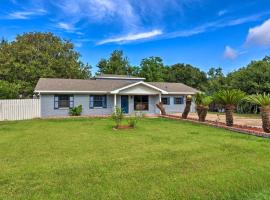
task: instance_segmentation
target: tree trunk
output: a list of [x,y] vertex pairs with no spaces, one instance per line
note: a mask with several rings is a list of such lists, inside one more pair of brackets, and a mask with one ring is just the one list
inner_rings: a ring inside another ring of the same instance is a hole
[[233,126],[233,112],[235,108],[235,106],[233,105],[226,105],[225,108],[226,121],[226,125],[229,126]]
[[207,106],[202,106],[201,108],[201,112],[199,117],[199,121],[204,122],[205,122],[205,121],[209,107]]
[[270,133],[270,106],[262,106],[261,109],[262,125],[263,130],[267,133]]
[[196,108],[197,114],[200,122],[200,118],[202,110],[203,109],[201,105],[197,105]]
[[162,115],[166,115],[166,112],[164,107],[163,106],[162,102],[160,102],[157,104],[156,105],[159,109],[160,110]]
[[182,112],[182,117],[183,119],[187,119],[188,115],[189,114],[192,101],[192,98],[187,98],[186,100],[186,104],[183,114]]

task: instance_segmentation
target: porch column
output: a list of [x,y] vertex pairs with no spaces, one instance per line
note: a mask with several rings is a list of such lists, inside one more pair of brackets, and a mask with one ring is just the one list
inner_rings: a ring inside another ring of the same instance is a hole
[[117,103],[117,98],[115,93],[114,95],[114,111],[115,111]]

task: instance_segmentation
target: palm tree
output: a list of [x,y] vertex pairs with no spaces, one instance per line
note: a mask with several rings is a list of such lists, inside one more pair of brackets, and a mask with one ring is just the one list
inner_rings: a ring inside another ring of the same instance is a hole
[[207,114],[207,112],[209,108],[209,104],[213,101],[213,98],[210,96],[208,96],[203,93],[197,93],[195,96],[196,109],[198,114],[199,120],[200,121],[204,122]]
[[186,104],[183,114],[182,112],[182,117],[183,119],[187,119],[188,115],[189,114],[192,101],[192,96],[190,95],[189,94],[186,98]]
[[265,94],[257,94],[251,95],[245,98],[245,100],[253,104],[259,105],[260,107],[261,114],[262,120],[262,126],[264,131],[268,133],[270,133],[270,94],[269,94],[263,93]]
[[214,101],[215,101],[220,104],[221,104],[225,107],[226,123],[227,126],[233,126],[233,112],[235,108],[236,105],[245,97],[245,93],[243,91],[236,89],[228,89],[226,90],[222,90],[214,94]]

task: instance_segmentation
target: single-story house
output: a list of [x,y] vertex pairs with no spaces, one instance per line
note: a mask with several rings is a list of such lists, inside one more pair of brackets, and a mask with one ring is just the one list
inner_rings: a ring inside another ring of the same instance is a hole
[[[41,117],[67,116],[69,112],[69,109],[75,106],[82,105],[83,110],[81,115],[107,115],[111,114],[116,106],[121,107],[126,114],[130,114],[136,111],[141,111],[147,114],[159,114],[160,110],[155,106],[159,102],[163,103],[167,113],[178,112],[182,112],[184,109],[186,96],[196,94],[197,90],[181,83],[153,82],[145,82],[144,78],[130,76],[114,75],[101,75],[93,78],[85,80],[81,79],[69,79],[47,78],[40,78],[35,88],[35,93],[39,94],[41,101]],[[192,103],[191,112],[195,112],[195,108],[194,103]]]

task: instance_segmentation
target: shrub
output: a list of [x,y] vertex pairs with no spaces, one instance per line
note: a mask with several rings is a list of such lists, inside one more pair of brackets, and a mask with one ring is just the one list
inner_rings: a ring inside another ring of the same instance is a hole
[[79,105],[79,106],[71,108],[70,107],[69,114],[69,115],[74,116],[80,116],[82,112],[82,105]]
[[129,126],[134,128],[136,125],[138,121],[138,118],[133,116],[131,116],[130,118],[129,116],[128,122]]
[[112,115],[112,119],[115,121],[116,125],[117,128],[121,123],[124,117],[123,111],[120,107],[116,106],[114,111]]

